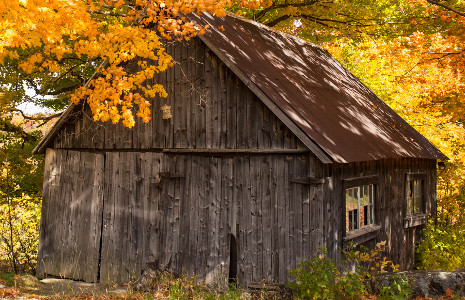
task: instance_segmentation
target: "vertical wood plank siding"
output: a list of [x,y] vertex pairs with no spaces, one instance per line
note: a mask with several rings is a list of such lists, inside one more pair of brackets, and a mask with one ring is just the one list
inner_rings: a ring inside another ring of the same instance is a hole
[[97,282],[99,257],[101,218],[103,199],[103,170],[104,164],[103,155],[73,151],[65,151],[48,149],[46,155],[46,163],[45,167],[42,214],[40,229],[40,243],[38,255],[37,274],[42,277],[46,274],[51,274],[68,278],[93,282]]
[[[281,197],[274,198],[270,195],[280,194],[276,189],[291,190],[293,183],[286,181],[276,182],[273,173],[279,171],[279,165],[283,163],[288,165],[301,164],[300,176],[306,176],[308,158],[304,156],[283,156],[219,158],[198,156],[124,152],[120,153],[107,153],[107,164],[105,173],[113,178],[105,192],[101,281],[126,281],[141,273],[148,265],[181,273],[194,274],[209,283],[226,283],[229,275],[231,226],[237,227],[236,237],[239,256],[237,265],[240,283],[245,284],[263,279],[276,280],[280,277],[287,281],[287,270],[296,266],[295,249],[310,253],[310,242],[295,238],[290,246],[276,240],[272,243],[272,235],[282,226],[287,229],[286,235],[301,232],[302,228],[293,228],[296,219],[302,220],[303,214],[299,213],[280,224],[271,221],[272,200],[287,206],[308,207],[308,187],[300,187],[292,193],[281,193]],[[158,177],[161,170],[181,175],[177,178]],[[275,259],[277,266],[273,266],[272,254],[280,251],[285,253],[281,260]],[[232,201],[237,201],[237,211],[232,211]],[[231,195],[236,195],[238,199],[232,199]],[[271,275],[274,268],[276,276]],[[159,224],[155,228],[150,224]],[[133,229],[139,229],[139,234]]]
[[[308,157],[300,155],[276,155],[226,158],[165,154],[149,152],[106,152],[105,169],[102,160],[103,155],[65,150],[50,150],[47,154],[47,165],[60,165],[65,168],[74,166],[74,170],[59,178],[60,193],[54,194],[50,186],[44,189],[44,216],[42,221],[39,260],[44,262],[38,265],[40,274],[49,274],[90,281],[97,281],[98,251],[101,231],[102,235],[100,282],[116,281],[125,282],[141,274],[148,266],[196,275],[208,283],[227,283],[230,261],[230,235],[234,226],[238,251],[237,267],[240,284],[264,279],[288,281],[288,270],[295,267],[297,261],[311,258],[312,240],[297,238],[303,234],[302,219],[314,209],[309,203],[309,187],[291,183],[288,177],[281,176],[282,168],[289,169],[300,166],[291,176],[303,177],[308,175]],[[80,176],[74,179],[80,168],[76,161],[76,155],[83,159],[81,164],[94,164],[99,160],[99,171],[86,179]],[[84,213],[75,210],[92,209],[91,215],[95,221],[92,227],[83,228],[89,221],[81,221]],[[85,198],[85,189],[92,191],[100,189],[104,186],[103,197]],[[85,202],[82,206],[71,204],[81,198],[87,201],[99,201],[97,205]],[[97,259],[93,264],[83,263],[83,254]],[[82,248],[90,235],[95,243],[89,243],[88,249]],[[169,172],[179,177],[162,177]],[[103,212],[103,227],[100,231],[100,221]],[[280,232],[284,236],[280,239],[274,239]],[[91,273],[93,277],[85,277],[86,272]],[[303,209],[310,210],[304,215]]]
[[[67,123],[54,140],[54,148],[116,149],[205,148],[237,148],[241,149],[254,148],[295,148],[302,145],[287,127],[267,109],[265,105],[257,98],[235,74],[231,71],[198,39],[194,39],[189,42],[168,44],[167,51],[177,63],[174,67],[156,75],[150,84],[161,83],[169,94],[167,98],[157,97],[151,100],[151,121],[147,124],[143,123],[140,118],[136,117],[136,125],[131,130],[120,124],[93,122],[89,107],[77,107]],[[164,104],[171,106],[172,119],[163,119],[161,108]],[[126,68],[137,71],[137,65],[135,61]]]

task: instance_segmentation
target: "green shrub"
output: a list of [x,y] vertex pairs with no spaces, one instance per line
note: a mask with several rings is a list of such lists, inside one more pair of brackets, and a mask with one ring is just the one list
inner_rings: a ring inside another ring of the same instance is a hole
[[362,277],[355,273],[350,273],[343,274],[338,270],[334,261],[328,258],[317,256],[309,260],[300,262],[298,267],[294,270],[290,271],[290,274],[295,276],[296,280],[288,285],[293,291],[294,296],[300,299],[355,299],[367,293]]
[[[398,266],[389,261],[383,254],[387,244],[384,241],[377,244],[375,248],[370,250],[363,247],[355,247],[351,245],[346,249],[343,252],[347,260],[340,262],[340,269],[351,269],[355,271],[340,272],[334,261],[323,256],[314,257],[310,260],[300,262],[298,266],[295,270],[290,271],[290,274],[295,276],[296,280],[288,285],[293,291],[295,297],[301,299],[358,299],[362,298],[370,292],[369,283],[376,275],[390,271],[394,272],[398,271]],[[394,295],[403,295],[407,290],[403,282],[396,281],[393,286],[388,287],[384,292]],[[322,249],[325,255],[327,250]]]
[[411,292],[410,288],[410,284],[407,276],[400,277],[391,275],[388,277],[390,280],[390,285],[381,287],[379,293],[378,298],[384,300],[401,300],[408,299],[408,297]]
[[[0,261],[11,261],[14,259],[17,269],[20,273],[25,272],[29,272],[33,273],[36,267],[39,235],[41,200],[39,197],[35,198],[24,196],[10,199],[10,203],[2,201],[0,203]],[[12,270],[15,268],[11,267],[8,269]],[[11,217],[11,228],[10,225],[10,215]]]
[[438,270],[454,270],[458,268],[465,268],[465,248],[462,243],[465,239],[465,222],[458,223],[440,222],[435,226],[432,221],[428,223],[424,232],[424,239],[417,249],[417,253],[418,263],[417,267],[423,269]]

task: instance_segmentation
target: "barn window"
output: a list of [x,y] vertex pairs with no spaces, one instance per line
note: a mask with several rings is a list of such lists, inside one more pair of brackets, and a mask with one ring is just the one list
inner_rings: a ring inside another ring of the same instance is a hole
[[416,173],[412,174],[407,174],[405,184],[406,213],[406,217],[404,220],[404,228],[407,228],[422,225],[426,223],[426,217],[425,190],[426,174],[422,173]]
[[421,212],[422,200],[423,196],[422,187],[422,180],[418,180],[412,179],[414,180],[408,180],[407,183],[407,215],[412,214],[417,214]]
[[346,179],[343,182],[343,204],[345,208],[344,214],[345,228],[344,244],[347,245],[351,244],[355,245],[363,243],[376,237],[381,227],[376,225],[377,219],[376,215],[378,192],[378,181],[377,176],[368,176],[366,177],[362,177]]
[[348,188],[345,191],[346,213],[346,232],[352,231],[370,225],[374,223],[374,212],[375,184],[367,184],[364,185]]

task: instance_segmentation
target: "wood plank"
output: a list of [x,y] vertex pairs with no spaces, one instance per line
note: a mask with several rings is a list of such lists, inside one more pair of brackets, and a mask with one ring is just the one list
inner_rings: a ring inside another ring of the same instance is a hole
[[272,211],[272,206],[271,187],[270,189],[271,181],[271,177],[272,167],[271,162],[272,158],[270,155],[265,157],[261,158],[260,168],[259,170],[261,174],[261,189],[260,193],[261,197],[262,231],[262,238],[263,242],[262,253],[263,260],[262,267],[262,278],[270,282],[272,281]]
[[118,282],[128,282],[130,269],[129,259],[130,255],[130,243],[131,243],[129,234],[130,228],[130,216],[132,211],[131,204],[131,191],[130,180],[132,179],[131,168],[134,163],[129,155],[132,153],[125,152],[121,152],[119,161],[121,170],[120,176],[121,180],[120,187],[120,192],[116,197],[116,205],[117,207],[115,216],[117,220],[117,226],[118,230],[115,236],[119,240],[117,241],[118,247],[114,251],[115,260],[118,265],[119,272],[115,274],[115,280]]
[[191,203],[192,205],[194,195],[192,195],[190,190],[193,173],[192,166],[191,157],[187,156],[182,158],[182,166],[180,166],[180,171],[185,173],[185,179],[180,180],[180,222],[180,257],[181,257],[180,261],[182,266],[186,267],[186,272],[191,275],[194,270],[191,265],[191,255],[189,251],[190,233],[191,224],[190,217]]
[[233,172],[234,182],[234,199],[237,199],[238,211],[237,223],[238,227],[236,239],[237,240],[238,266],[238,276],[239,284],[244,285],[249,281],[251,281],[250,277],[248,278],[245,276],[249,276],[247,267],[247,263],[248,249],[246,244],[247,236],[246,207],[247,202],[245,180],[245,174],[242,172],[244,163],[242,162],[247,158],[241,157],[235,157],[234,160]]
[[185,148],[187,144],[187,123],[186,117],[188,97],[186,97],[187,86],[190,80],[188,71],[187,60],[189,43],[184,41],[176,44],[174,52],[174,59],[177,63],[176,66],[172,72],[174,72],[174,81],[169,84],[176,87],[172,90],[172,94],[170,98],[173,100],[172,105],[173,117],[171,122],[173,125],[173,148]]
[[258,115],[257,122],[258,120],[258,137],[257,135],[258,148],[263,148],[267,149],[271,147],[270,130],[270,114],[271,114],[270,110],[265,107],[262,104],[261,107],[262,109],[255,113]]
[[214,54],[217,64],[218,78],[217,82],[218,88],[218,100],[220,103],[219,107],[220,111],[219,110],[220,129],[219,127],[220,132],[219,134],[220,138],[218,148],[226,148],[227,144],[228,134],[228,109],[226,76],[227,72],[227,66]]
[[[308,260],[311,258],[310,245],[311,241],[310,236],[310,192],[311,187],[307,186],[302,188],[302,256],[301,260]],[[314,162],[311,161],[310,157],[305,161],[305,165],[302,166],[304,170],[301,173],[302,176],[311,177],[311,175],[314,175],[314,170],[312,173],[312,168],[314,168]]]
[[270,136],[271,148],[275,149],[278,148],[283,148],[284,146],[284,134],[285,128],[287,129],[283,123],[272,113],[270,115]]
[[271,175],[270,179],[271,209],[271,242],[271,276],[273,281],[279,281],[279,234],[280,226],[278,218],[278,202],[279,198],[278,193],[281,187],[278,184],[278,178],[280,174],[279,164],[280,156],[271,156]]
[[226,118],[227,122],[226,127],[227,133],[226,148],[232,149],[236,147],[236,133],[237,129],[236,116],[237,103],[236,102],[236,94],[238,87],[237,77],[228,69],[226,72],[226,78],[227,96],[226,100],[227,106],[227,114]]
[[[247,111],[247,97],[248,89],[240,80],[236,79],[237,81],[237,90],[235,91],[236,95],[236,119],[235,121],[237,129],[235,138],[236,142],[236,148],[243,149],[248,147],[248,140],[247,133],[248,135],[247,127],[248,129],[247,122],[248,124]],[[249,120],[253,122],[253,118]]]
[[[181,240],[180,242],[181,230],[180,232],[181,224],[181,208],[183,197],[183,188],[184,178],[179,178],[172,180],[174,185],[173,195],[174,199],[173,216],[173,236],[172,251],[175,255],[174,263],[175,261],[174,269],[181,274],[183,265],[182,266],[182,261],[180,258],[180,254],[181,250],[180,246]],[[184,173],[185,169],[183,159],[176,155],[171,162],[174,171]]]
[[211,140],[211,148],[220,148],[221,130],[222,122],[221,115],[223,103],[221,97],[221,93],[219,77],[218,62],[217,57],[211,50],[207,49],[203,43],[198,39],[199,46],[205,54],[205,70],[210,69],[210,74],[211,78],[209,79],[206,78],[206,83],[210,83],[211,88],[208,95],[210,100],[211,105],[209,108],[211,111],[211,118],[213,123],[211,130],[211,135],[209,138],[207,135],[207,140]]
[[261,279],[262,262],[261,235],[260,217],[261,211],[261,198],[259,194],[259,183],[261,179],[259,171],[259,160],[255,157],[248,158],[250,163],[249,174],[250,181],[248,181],[250,185],[249,189],[250,191],[250,209],[248,213],[250,216],[250,226],[248,227],[248,237],[247,244],[251,251],[249,258],[249,263],[252,267],[252,281],[260,281]]
[[200,158],[201,179],[200,183],[199,200],[200,205],[199,210],[199,230],[199,242],[198,247],[200,251],[200,265],[197,267],[199,271],[199,275],[202,280],[205,280],[207,275],[207,270],[205,266],[207,266],[207,261],[209,253],[209,245],[211,237],[209,233],[210,233],[211,228],[209,228],[210,220],[209,209],[210,199],[210,192],[211,194],[209,183],[210,172],[209,167],[209,159],[204,157]]
[[[297,185],[295,184],[290,184],[290,180],[286,180],[286,184],[288,185],[288,189],[287,193],[288,199],[288,206],[286,210],[287,214],[288,234],[289,238],[287,242],[289,246],[286,246],[288,264],[287,269],[290,270],[295,269],[296,264],[296,260],[299,254],[298,251],[299,245],[298,223],[299,221],[298,208],[300,200],[298,196]],[[300,177],[295,167],[295,157],[288,156],[285,161],[286,169],[287,169],[286,174],[288,174],[288,178]]]
[[281,156],[277,161],[277,172],[276,176],[277,180],[277,184],[278,196],[276,200],[277,204],[278,216],[277,214],[278,222],[278,252],[279,260],[278,264],[279,274],[279,282],[287,282],[287,267],[286,252],[287,246],[286,241],[286,237],[288,238],[287,228],[286,224],[288,221],[286,217],[286,208],[287,204],[286,193],[286,183],[285,179],[283,175],[288,170],[285,170],[285,157]]
[[[196,144],[195,142],[196,148],[206,148],[207,143],[206,138],[206,124],[207,122],[206,117],[207,103],[202,93],[195,91],[194,103],[195,105],[195,116]],[[195,51],[195,72],[196,70],[195,79],[196,85],[201,89],[205,87],[205,78],[204,80],[205,72],[205,65],[198,62],[205,62],[205,55],[204,51]]]
[[121,236],[121,222],[122,224],[121,213],[122,207],[118,201],[119,197],[123,196],[121,189],[123,175],[121,171],[122,153],[116,152],[106,153],[105,174],[105,178],[113,178],[105,184],[104,201],[103,229],[102,236],[102,242],[100,282],[110,282],[119,279],[120,265],[117,254],[121,253],[122,249],[119,243]]
[[[161,96],[157,96],[150,99],[151,107],[151,113],[152,133],[151,148],[161,148],[165,147],[164,132],[165,132],[164,128],[165,124],[164,120],[162,118],[161,106],[166,103],[166,98],[162,98]],[[169,68],[168,70],[155,74],[152,80],[152,85],[160,84],[164,87],[166,92],[168,92],[166,84],[167,72],[172,71],[173,68]]]
[[211,66],[207,61],[209,60],[206,55],[206,52],[202,56],[203,60],[201,61],[204,65],[204,74],[202,82],[203,92],[203,96],[205,103],[205,137],[206,141],[205,148],[212,148],[214,144],[215,140],[215,134],[214,130],[216,121],[215,119],[217,111],[216,106],[217,98],[212,96],[212,86],[214,85],[213,80],[213,76]]
[[259,130],[257,114],[260,110],[260,103],[258,98],[249,91],[246,96],[247,98],[247,111],[246,111],[248,123],[247,124],[247,128],[248,148],[253,149],[258,149],[258,130]]
[[197,266],[200,266],[199,240],[200,228],[200,221],[199,217],[200,205],[200,200],[199,196],[200,192],[201,170],[200,166],[199,157],[194,156],[190,158],[191,162],[191,166],[192,174],[189,188],[190,190],[190,221],[189,244],[189,254],[191,258],[191,268],[190,272],[195,272],[197,275]]
[[[219,278],[220,282],[228,283],[230,272],[237,273],[237,242],[231,245],[232,240],[231,235],[237,240],[237,200],[234,196],[233,168],[233,158],[224,158],[220,160],[221,162],[221,176],[220,215],[220,234],[219,238],[220,244],[220,263],[223,264],[223,275]],[[236,243],[236,250],[233,249],[233,253],[229,252]],[[234,252],[236,256],[234,257]]]
[[208,248],[206,252],[208,255],[206,259],[206,277],[205,279],[207,284],[213,284],[218,278],[220,269],[219,260],[220,260],[219,253],[220,249],[219,244],[220,219],[219,218],[220,204],[221,186],[219,181],[217,180],[222,178],[219,177],[218,158],[210,158],[208,160],[209,170],[207,184],[208,186],[206,196],[207,202],[206,204],[209,222],[207,223],[208,233]]

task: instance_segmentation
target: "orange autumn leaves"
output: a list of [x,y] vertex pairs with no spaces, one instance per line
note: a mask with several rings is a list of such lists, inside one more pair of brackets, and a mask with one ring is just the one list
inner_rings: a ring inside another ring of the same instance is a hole
[[[46,74],[52,78],[61,78],[79,69],[83,71],[94,68],[104,61],[93,78],[84,86],[88,76],[76,74],[82,78],[83,86],[77,89],[70,97],[75,104],[86,99],[97,122],[110,120],[114,123],[122,122],[126,127],[134,127],[135,115],[147,123],[150,118],[150,106],[148,98],[158,95],[166,97],[166,91],[159,83],[148,84],[156,73],[164,71],[174,63],[166,52],[159,38],[172,39],[188,39],[207,30],[185,19],[184,14],[205,11],[218,16],[225,15],[224,8],[231,5],[231,0],[170,0],[166,1],[154,0],[47,0],[1,0],[0,5],[0,65],[14,61],[22,73],[33,79],[36,74]],[[126,64],[137,57],[139,62],[136,71],[127,72]],[[256,6],[258,1],[244,1],[243,5]],[[71,68],[62,67],[69,61],[78,62]]]

